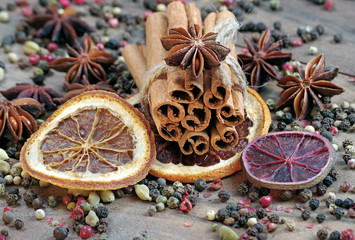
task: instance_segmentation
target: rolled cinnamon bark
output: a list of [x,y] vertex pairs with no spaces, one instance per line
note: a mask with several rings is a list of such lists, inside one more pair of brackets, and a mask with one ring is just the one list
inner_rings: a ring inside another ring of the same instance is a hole
[[184,70],[177,68],[170,68],[167,72],[168,91],[168,95],[170,99],[179,103],[191,103],[195,101],[200,98],[203,93],[203,74],[197,78],[194,78],[190,69]]
[[173,28],[177,28],[181,27],[187,30],[188,28],[188,21],[184,4],[179,1],[175,1],[168,4],[167,9],[168,26],[168,30],[169,30]]
[[187,112],[185,117],[181,122],[182,127],[183,127],[190,131],[202,131],[206,129],[209,125],[211,118],[211,112],[208,108],[208,107],[204,105],[202,99],[200,99],[200,100],[190,104],[188,106]]
[[217,13],[213,12],[212,12],[205,18],[204,23],[204,34],[208,33],[213,31],[213,29],[215,26],[216,25]]
[[146,20],[146,59],[147,69],[150,69],[164,60],[166,52],[163,47],[161,43],[160,38],[167,35],[168,23],[166,15],[163,13],[154,13]]
[[244,121],[244,112],[241,112],[241,108],[244,111],[243,101],[240,101],[238,94],[237,95],[238,90],[233,90],[235,91],[232,91],[227,103],[220,108],[216,110],[216,115],[219,122],[228,126],[234,126]]
[[142,47],[137,45],[127,45],[123,50],[122,54],[125,60],[127,66],[130,70],[132,76],[138,88],[138,89],[142,89],[143,86],[145,81],[144,75],[146,71],[146,62],[143,54],[142,53]]
[[[218,109],[220,108],[226,103],[230,96],[231,92],[231,90],[230,86],[225,85],[222,80],[222,74],[220,70],[221,69],[213,69],[209,70],[205,70],[204,81],[205,81],[204,88],[205,92],[203,96],[203,100],[205,105],[211,109]],[[225,64],[221,63],[223,69],[226,73],[227,75],[231,76],[231,72],[229,67]]]
[[176,123],[181,121],[185,116],[185,111],[184,107],[180,104],[169,99],[167,91],[167,87],[166,80],[159,79],[155,81],[151,84],[149,92],[150,102],[150,110],[152,117],[158,121],[153,121],[158,125],[165,126],[169,123]]
[[181,139],[182,135],[182,129],[179,123],[169,123],[162,125],[161,125],[159,120],[156,117],[156,115],[153,115],[153,120],[156,124],[155,125],[158,132],[161,137],[168,141],[178,141]]
[[192,154],[193,152],[197,154],[198,155],[202,155],[208,152],[209,148],[209,137],[206,131],[197,132],[191,131],[186,130],[179,141],[178,142],[180,148],[183,154],[188,155]]
[[200,10],[196,7],[194,3],[189,3],[186,7],[186,11],[188,22],[188,27],[190,27],[196,24],[200,26],[201,26],[200,31],[202,31],[202,20]]
[[238,134],[234,126],[232,127],[227,126],[217,121],[216,121],[215,125],[211,129],[211,146],[217,151],[228,151],[232,149],[238,142],[239,138],[238,139]]

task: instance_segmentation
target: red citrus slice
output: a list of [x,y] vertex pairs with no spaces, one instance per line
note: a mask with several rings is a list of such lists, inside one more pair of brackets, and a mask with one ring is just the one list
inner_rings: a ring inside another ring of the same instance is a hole
[[305,132],[278,132],[264,135],[255,139],[247,146],[242,155],[242,167],[245,174],[250,181],[264,187],[275,189],[301,189],[310,187],[321,181],[329,172],[333,165],[333,151],[331,146],[327,140],[319,135]]
[[[205,155],[195,155],[197,154],[185,155],[182,154],[178,145],[176,142],[168,142],[161,138],[156,130],[151,120],[151,127],[155,135],[155,142],[157,153],[156,158],[150,172],[153,176],[166,178],[171,181],[180,181],[186,183],[192,183],[198,179],[204,179],[210,181],[228,176],[240,170],[241,168],[239,160],[243,150],[251,140],[263,134],[267,134],[271,121],[270,113],[266,104],[254,90],[248,88],[248,99],[245,106],[246,110],[246,120],[240,124],[236,126],[239,138],[238,144],[229,151],[215,151],[212,147]],[[139,93],[127,99],[128,102],[140,108],[141,97]],[[150,115],[146,115],[147,119],[150,119]]]

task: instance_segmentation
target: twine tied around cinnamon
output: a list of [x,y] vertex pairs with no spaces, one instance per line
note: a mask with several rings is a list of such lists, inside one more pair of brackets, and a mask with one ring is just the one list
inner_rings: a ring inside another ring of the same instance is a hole
[[[235,90],[241,89],[243,94],[244,102],[246,101],[247,91],[247,81],[243,71],[239,64],[237,59],[229,54],[228,54],[225,60],[226,65],[227,64],[240,80],[240,86],[235,86],[231,80],[231,76],[228,75],[220,65],[219,69],[222,74],[222,80],[224,85],[231,86]],[[236,19],[230,18],[218,24],[214,27],[213,32],[217,32],[217,37],[216,41],[223,45],[227,45],[227,43],[234,39],[234,42],[236,42],[238,29],[240,28],[240,25]],[[141,92],[143,107],[147,108],[149,105],[149,89],[152,83],[158,79],[160,75],[167,71],[170,68],[178,68],[180,67],[168,66],[164,60],[151,68],[147,72],[145,78],[144,85]]]

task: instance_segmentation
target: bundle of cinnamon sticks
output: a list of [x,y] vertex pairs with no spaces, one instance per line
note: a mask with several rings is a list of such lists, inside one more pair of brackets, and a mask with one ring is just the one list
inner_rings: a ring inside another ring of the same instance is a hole
[[[199,155],[206,154],[211,146],[217,151],[227,151],[233,148],[238,142],[238,134],[234,126],[244,121],[244,114],[243,93],[240,87],[241,78],[235,74],[225,62],[221,62],[221,67],[203,71],[198,77],[194,77],[190,67],[184,70],[178,67],[168,67],[150,84],[148,94],[150,114],[161,137],[168,141],[176,141],[184,155],[188,155],[194,153]],[[215,26],[229,18],[234,18],[234,14],[228,11],[217,13],[210,13],[204,21],[204,25],[202,29],[202,21],[200,12],[192,2],[186,6],[179,1],[174,1],[167,6],[167,13],[154,13],[146,20],[146,46],[140,45],[128,45],[123,51],[124,58],[138,88],[142,90],[147,80],[146,76],[150,70],[163,62],[167,52],[163,48],[160,39],[168,35],[169,29],[182,27],[187,30],[191,26],[198,23],[204,34],[212,31]],[[236,58],[235,42],[231,40],[227,47],[231,50],[229,54]],[[222,75],[230,77],[232,86],[223,83]]]

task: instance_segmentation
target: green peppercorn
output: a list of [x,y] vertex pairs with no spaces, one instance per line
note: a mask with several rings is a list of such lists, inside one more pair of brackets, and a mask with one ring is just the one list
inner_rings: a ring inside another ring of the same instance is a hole
[[166,188],[165,186],[162,190],[162,195],[167,196],[165,197],[169,197],[172,196],[175,192],[173,188],[174,187],[168,186]]
[[218,230],[218,225],[216,223],[212,225],[212,231],[215,232]]
[[157,210],[158,209],[154,206],[150,206],[148,209],[148,215],[150,216],[154,216],[156,214]]
[[184,188],[184,186],[181,182],[177,181],[173,183],[173,187],[175,191],[179,188]]
[[272,99],[267,99],[265,103],[266,103],[270,111],[273,111],[275,108],[275,101]]
[[91,203],[89,203],[85,201],[85,203],[84,201],[81,205],[80,203],[80,207],[84,212],[86,216],[92,209],[92,206],[89,204]]
[[67,209],[71,211],[74,210],[74,209],[76,205],[76,203],[74,202],[69,202],[67,206]]
[[156,203],[161,203],[166,204],[167,200],[167,197],[162,195],[158,196],[156,199]]
[[160,212],[164,210],[165,208],[165,207],[164,203],[160,202],[161,203],[156,204],[156,208],[158,212]]
[[54,196],[49,196],[48,199],[48,204],[51,208],[55,208],[58,204],[58,199]]
[[174,197],[170,197],[167,202],[168,207],[172,209],[178,208],[179,206],[179,201],[178,199]]

